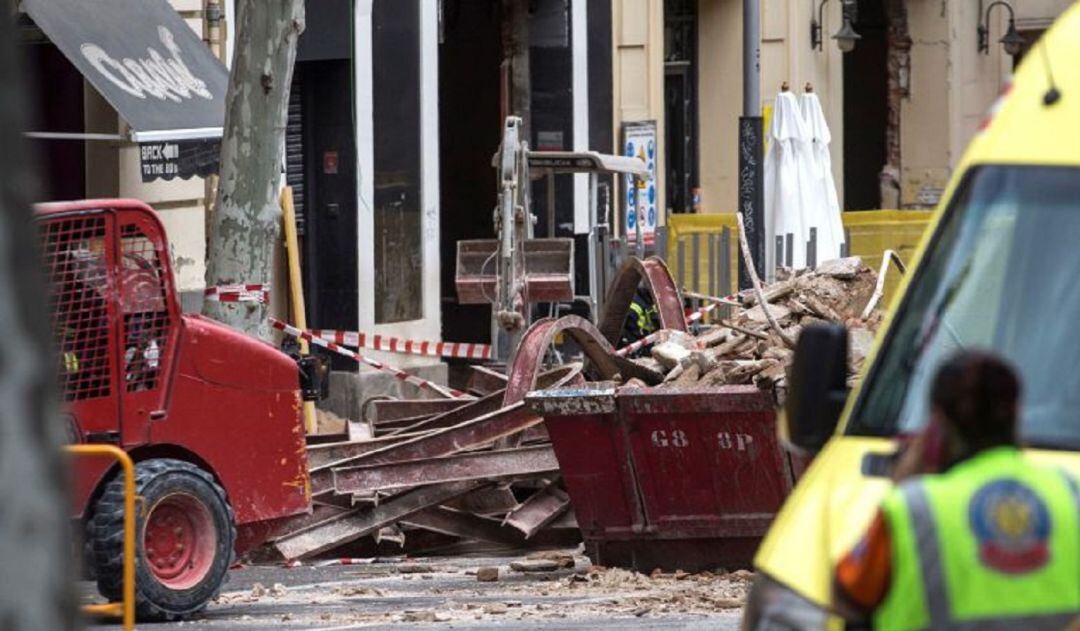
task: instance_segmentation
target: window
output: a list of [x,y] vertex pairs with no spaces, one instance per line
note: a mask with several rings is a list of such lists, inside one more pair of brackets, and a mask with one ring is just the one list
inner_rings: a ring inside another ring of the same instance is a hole
[[376,0],[373,9],[374,159],[375,318],[377,324],[422,319],[422,227],[420,167],[421,157],[419,0]]
[[1080,296],[1072,270],[1080,269],[1080,168],[987,166],[976,169],[962,184],[898,314],[849,424],[848,433],[863,435],[890,435],[917,431],[928,419],[928,390],[936,368],[945,356],[960,348],[987,348],[1008,358],[1020,369],[1023,386],[1020,435],[1029,445],[1080,448],[1080,349],[1072,330],[1080,315]]

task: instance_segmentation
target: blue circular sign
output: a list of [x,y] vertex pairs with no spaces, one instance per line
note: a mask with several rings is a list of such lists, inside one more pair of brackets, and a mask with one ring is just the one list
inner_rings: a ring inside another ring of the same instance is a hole
[[1034,491],[1015,479],[1003,478],[988,482],[973,495],[968,508],[970,525],[977,541],[980,561],[987,567],[1006,574],[1023,574],[1038,570],[1049,562],[1049,539],[1052,528],[1049,511],[1045,503]]
[[655,194],[656,196],[655,186],[650,182],[648,189],[648,200],[650,205],[655,205]]
[[636,211],[630,210],[627,214],[627,226],[631,229],[635,229],[636,219]]
[[634,156],[634,148],[632,143],[631,142],[627,142],[625,150],[625,155],[628,156]]
[[650,140],[647,146],[647,154],[651,161],[655,154],[655,146],[654,141]]
[[656,212],[655,207],[650,207],[648,211],[648,225],[652,226],[656,224]]

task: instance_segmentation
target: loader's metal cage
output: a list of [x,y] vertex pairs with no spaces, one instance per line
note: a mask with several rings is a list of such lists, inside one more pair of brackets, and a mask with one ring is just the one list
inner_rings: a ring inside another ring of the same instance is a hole
[[115,199],[42,204],[35,207],[44,266],[51,294],[50,312],[58,358],[58,374],[64,400],[89,405],[86,418],[105,419],[116,415],[119,395],[152,409],[161,406],[162,385],[178,336],[179,308],[175,299],[167,244],[160,221],[145,204],[136,200]]
[[58,371],[64,399],[70,401],[111,396],[112,391],[113,355],[110,351],[111,330],[109,324],[113,317],[113,307],[107,297],[110,290],[109,270],[111,255],[108,239],[107,217],[103,215],[81,215],[47,222],[41,227],[44,261],[51,289],[50,311],[52,328],[60,355]]

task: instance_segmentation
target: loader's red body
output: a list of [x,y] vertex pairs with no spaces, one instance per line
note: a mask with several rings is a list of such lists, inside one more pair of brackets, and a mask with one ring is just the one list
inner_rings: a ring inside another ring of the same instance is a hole
[[[297,364],[272,346],[198,315],[181,314],[164,228],[154,210],[136,200],[90,200],[38,206],[35,215],[39,224],[47,278],[51,284],[53,325],[59,352],[59,376],[72,442],[118,444],[137,461],[149,458],[171,458],[189,461],[210,472],[224,489],[236,516],[238,554],[259,543],[272,531],[273,520],[309,510],[308,479]],[[84,458],[73,462],[75,514],[83,517],[105,481],[115,473],[112,461]]]

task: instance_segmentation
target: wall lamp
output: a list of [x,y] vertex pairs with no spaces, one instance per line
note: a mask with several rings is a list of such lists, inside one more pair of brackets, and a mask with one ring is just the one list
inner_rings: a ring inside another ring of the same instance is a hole
[[1004,6],[1009,11],[1009,23],[1005,34],[999,41],[1002,45],[1005,52],[1011,56],[1017,56],[1026,40],[1016,31],[1014,9],[1006,0],[996,0],[988,5],[984,12],[982,6],[982,0],[980,0],[979,21],[977,32],[978,51],[984,54],[989,54],[989,23],[991,11],[998,5]]
[[[861,36],[853,27],[855,3],[853,0],[841,0],[843,21],[840,30],[831,38],[836,40],[838,49],[844,54],[853,50]],[[821,0],[817,10],[816,19],[812,18],[811,25],[811,48],[819,51],[823,50],[823,39],[822,35],[823,23],[823,9],[828,0]]]

